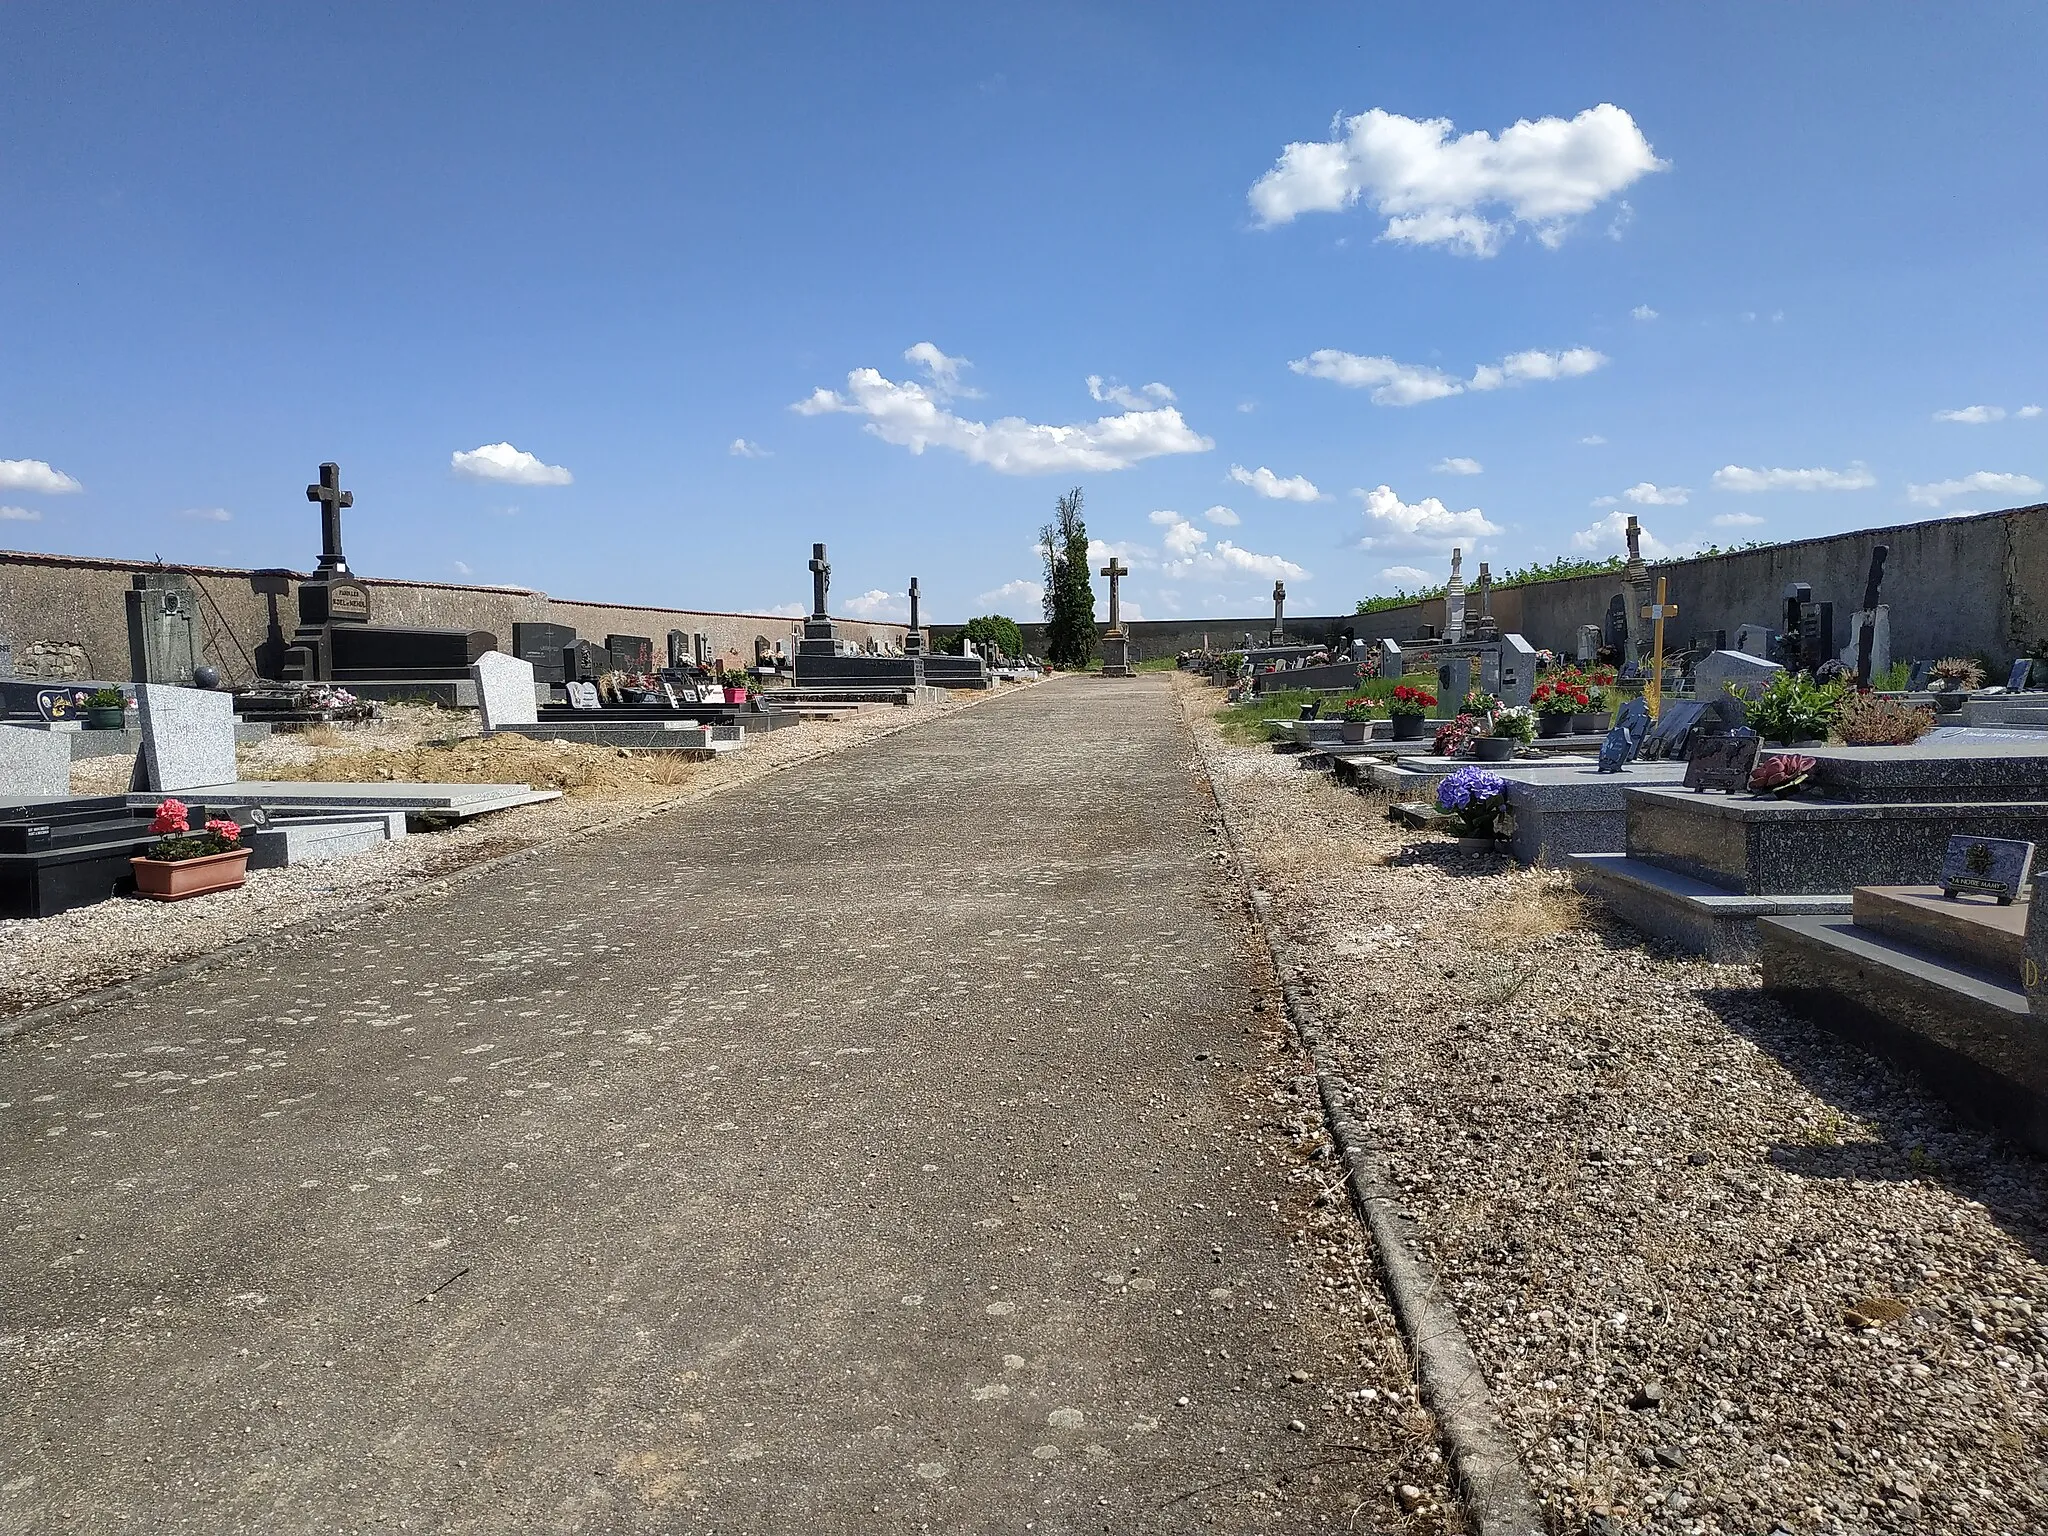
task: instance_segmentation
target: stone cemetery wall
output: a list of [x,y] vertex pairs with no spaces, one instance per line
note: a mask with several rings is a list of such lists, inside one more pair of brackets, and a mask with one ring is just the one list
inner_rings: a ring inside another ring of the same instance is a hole
[[[69,680],[132,681],[133,677],[126,598],[134,575],[158,569],[189,576],[199,595],[199,652],[232,685],[277,675],[284,644],[297,623],[296,590],[302,574],[0,551],[0,633],[17,676]],[[607,634],[643,635],[651,639],[656,663],[665,660],[668,631],[707,635],[714,659],[732,667],[753,663],[755,637],[788,642],[798,621],[778,617],[558,600],[531,589],[363,579],[372,592],[373,623],[491,631],[509,648],[515,621],[567,624],[601,645]],[[838,634],[851,642],[901,646],[904,626],[838,619]]]

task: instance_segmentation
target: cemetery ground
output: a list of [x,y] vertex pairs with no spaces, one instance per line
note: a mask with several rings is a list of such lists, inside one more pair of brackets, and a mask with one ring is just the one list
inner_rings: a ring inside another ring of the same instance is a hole
[[1437,1440],[1342,1194],[1309,1074],[1242,906],[1169,681],[1073,678],[1013,691],[623,825],[614,824],[338,924],[306,905],[284,913],[279,943],[8,1040],[0,1135],[9,1241],[0,1254],[0,1528],[37,1529],[792,1531],[1458,1531]]
[[1930,1092],[1765,999],[1755,968],[1686,958],[1588,910],[1560,874],[1516,867],[1386,823],[1387,806],[1218,729],[1219,691],[1177,679],[1203,757],[1309,1007],[1331,1036],[1362,1126],[1391,1167],[1420,1242],[1463,1327],[1557,1531],[2037,1533],[2048,1526],[2048,1212],[2039,1162],[1958,1121]]

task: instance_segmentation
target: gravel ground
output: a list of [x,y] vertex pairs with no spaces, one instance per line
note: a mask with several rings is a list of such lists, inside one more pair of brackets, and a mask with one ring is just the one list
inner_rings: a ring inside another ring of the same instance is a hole
[[[564,799],[490,814],[446,831],[416,834],[344,860],[250,873],[243,889],[176,904],[126,897],[38,920],[0,921],[0,1018],[132,978],[256,935],[297,931],[369,900],[417,886],[480,862],[568,836],[613,820],[714,794],[815,754],[840,751],[891,730],[973,704],[978,696],[961,694],[939,703],[904,707],[878,705],[841,717],[749,737],[743,750],[712,761],[686,761],[674,755],[501,738],[487,744],[477,736],[475,713],[396,704],[378,721],[277,735],[237,753],[244,779],[304,779],[321,760],[360,761],[365,751],[424,755],[430,762],[415,782],[505,780],[569,787]],[[71,774],[75,794],[124,792],[132,763],[124,757],[81,761]],[[458,741],[452,751],[418,753],[424,742]],[[511,771],[488,771],[492,753]]]
[[1385,801],[1355,795],[1269,751],[1223,745],[1210,722],[1215,692],[1182,685],[1204,759],[1306,968],[1313,1003],[1342,1042],[1361,1116],[1393,1160],[1425,1242],[1559,1532],[2040,1532],[2048,1527],[2048,1216],[2040,1163],[1962,1124],[1908,1078],[1789,1014],[1762,996],[1758,970],[1685,958],[1589,911],[1564,880],[1388,826]]

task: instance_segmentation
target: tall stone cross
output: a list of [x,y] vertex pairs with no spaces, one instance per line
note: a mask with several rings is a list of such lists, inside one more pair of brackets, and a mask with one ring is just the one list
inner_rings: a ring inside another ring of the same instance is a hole
[[1112,554],[1109,562],[1099,573],[1109,580],[1108,619],[1108,634],[1121,635],[1120,608],[1120,579],[1130,573],[1130,569],[1121,563],[1117,556]]
[[920,626],[920,589],[918,580],[914,575],[910,581],[908,590],[909,606],[909,628],[915,632]]
[[1678,605],[1666,602],[1667,580],[1661,576],[1657,579],[1656,602],[1642,609],[1642,617],[1653,624],[1652,660],[1643,695],[1653,720],[1661,715],[1661,686],[1664,649],[1664,627],[1666,619],[1678,617]]
[[814,589],[813,617],[817,619],[828,618],[827,603],[831,568],[826,557],[826,544],[814,542],[812,559],[808,562],[808,569],[812,572]]
[[1283,627],[1284,619],[1284,604],[1286,597],[1286,591],[1284,585],[1281,581],[1276,580],[1273,593],[1275,612],[1274,626],[1277,632]]
[[307,500],[321,506],[322,536],[322,552],[318,567],[320,571],[346,572],[348,568],[342,550],[340,511],[353,505],[352,492],[341,489],[338,464],[329,462],[319,465],[319,481],[307,487]]
[[1863,601],[1857,644],[1857,682],[1859,688],[1868,688],[1871,683],[1876,622],[1884,569],[1889,553],[1889,545],[1879,544],[1873,548]]

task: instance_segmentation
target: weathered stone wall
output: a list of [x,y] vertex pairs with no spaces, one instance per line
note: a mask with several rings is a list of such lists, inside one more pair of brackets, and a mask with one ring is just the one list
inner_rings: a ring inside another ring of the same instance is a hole
[[[200,593],[200,650],[231,685],[252,682],[297,625],[296,590],[301,574],[0,551],[0,638],[10,644],[16,675],[111,681],[133,680],[125,594],[134,574],[158,568],[190,577]],[[755,637],[788,642],[799,624],[791,618],[558,600],[541,591],[362,578],[371,590],[373,623],[489,631],[509,648],[514,622],[548,622],[573,626],[582,637],[601,643],[608,633],[651,637],[657,662],[665,660],[667,632],[703,633],[727,666],[752,663]],[[904,626],[839,619],[839,634],[855,644],[902,645]]]

